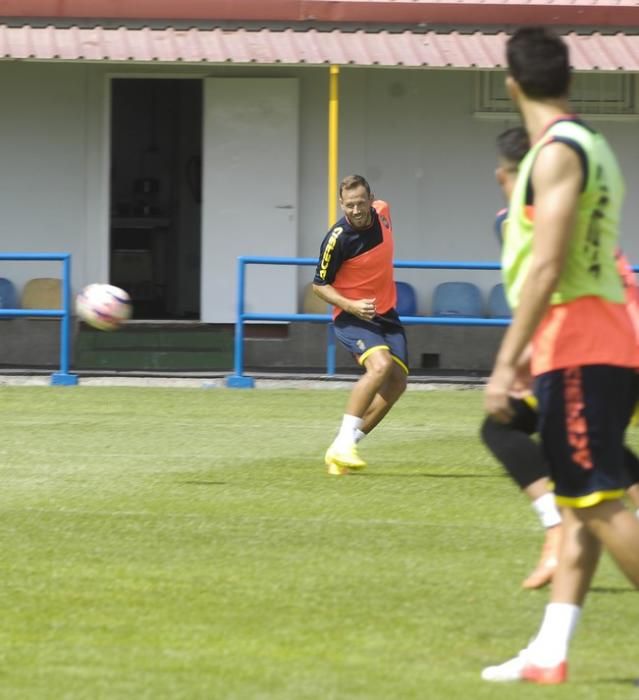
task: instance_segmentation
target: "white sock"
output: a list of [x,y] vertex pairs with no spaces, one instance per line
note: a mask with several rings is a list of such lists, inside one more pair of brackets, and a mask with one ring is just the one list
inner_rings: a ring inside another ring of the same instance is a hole
[[341,426],[335,441],[335,443],[341,447],[350,447],[356,444],[356,430],[360,429],[363,423],[363,419],[359,417],[347,414],[344,414]]
[[581,606],[565,603],[551,603],[546,606],[543,620],[539,632],[528,648],[529,654],[528,658],[531,663],[546,668],[553,667],[566,660],[570,641],[573,635],[581,613]]
[[[366,437],[367,434],[362,431],[361,429],[357,428],[355,431],[355,440],[356,444],[357,444]],[[638,513],[639,515],[639,510]]]
[[532,506],[540,519],[542,526],[545,528],[553,527],[561,523],[561,516],[555,502],[554,494],[549,492],[532,502]]
[[635,513],[637,518],[639,519],[639,507],[636,511],[636,513]]

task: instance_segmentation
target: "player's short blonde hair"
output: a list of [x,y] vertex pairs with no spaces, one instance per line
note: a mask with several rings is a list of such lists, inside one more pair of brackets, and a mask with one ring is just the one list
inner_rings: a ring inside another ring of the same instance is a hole
[[355,174],[345,177],[341,182],[339,188],[339,192],[340,198],[344,190],[349,190],[354,189],[361,186],[365,187],[368,195],[370,196],[371,192],[370,186],[366,179],[360,175]]

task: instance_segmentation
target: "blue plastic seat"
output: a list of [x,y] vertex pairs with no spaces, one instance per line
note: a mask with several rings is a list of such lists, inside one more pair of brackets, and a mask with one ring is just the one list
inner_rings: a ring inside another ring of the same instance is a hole
[[0,308],[7,309],[15,309],[19,308],[17,291],[14,284],[9,280],[5,278],[0,278]]
[[474,284],[470,282],[455,281],[441,283],[436,286],[433,295],[433,316],[482,317],[482,298],[480,289]]
[[506,298],[503,282],[494,286],[490,291],[488,299],[488,315],[492,318],[510,318],[512,314]]
[[404,282],[396,282],[396,289],[397,295],[396,310],[400,316],[413,316],[417,315],[417,298],[415,290],[411,284]]

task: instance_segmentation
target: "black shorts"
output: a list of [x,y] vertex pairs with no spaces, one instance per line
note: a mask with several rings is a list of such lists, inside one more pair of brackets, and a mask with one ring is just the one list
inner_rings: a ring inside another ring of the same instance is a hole
[[538,376],[535,386],[539,413],[539,430],[545,455],[550,466],[557,503],[572,507],[588,507],[605,500],[620,498],[627,483],[624,461],[624,434],[638,397],[638,375],[634,369],[602,365],[590,365],[552,371]]
[[359,363],[363,364],[368,356],[373,352],[380,349],[387,349],[393,358],[408,375],[408,359],[406,335],[398,316],[393,310],[382,316],[376,316],[370,321],[365,321],[345,312],[340,313],[333,322],[336,336],[345,348],[351,352]]
[[538,420],[537,401],[535,397],[531,395],[524,398],[510,398],[510,407],[513,413],[512,417],[508,424],[510,428],[532,435],[538,431]]

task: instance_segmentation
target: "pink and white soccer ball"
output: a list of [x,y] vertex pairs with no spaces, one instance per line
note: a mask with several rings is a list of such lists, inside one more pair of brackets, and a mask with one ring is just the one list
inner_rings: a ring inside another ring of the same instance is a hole
[[101,283],[94,283],[87,286],[76,296],[76,311],[78,316],[89,325],[99,330],[112,331],[117,329],[125,321],[131,317],[132,307],[130,298],[127,292],[120,288],[109,284]]

